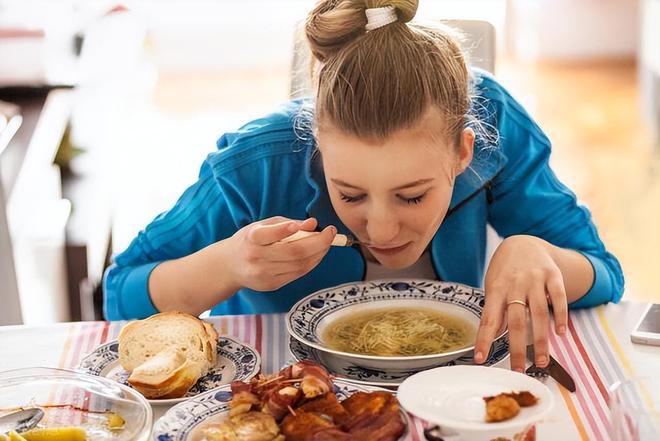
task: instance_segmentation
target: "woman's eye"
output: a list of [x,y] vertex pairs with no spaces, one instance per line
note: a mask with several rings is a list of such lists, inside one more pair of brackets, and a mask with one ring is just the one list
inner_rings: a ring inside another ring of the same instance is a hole
[[426,194],[425,192],[424,194],[414,197],[409,198],[403,197],[399,197],[407,203],[411,205],[415,205],[420,203]]
[[343,201],[351,203],[358,202],[363,199],[364,199],[364,195],[355,196],[351,196],[340,193],[340,197]]

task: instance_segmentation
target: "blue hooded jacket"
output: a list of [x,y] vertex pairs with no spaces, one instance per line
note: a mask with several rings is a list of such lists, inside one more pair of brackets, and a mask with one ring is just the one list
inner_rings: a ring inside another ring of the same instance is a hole
[[[132,242],[126,250],[115,257],[104,278],[104,309],[108,320],[143,318],[158,312],[151,301],[148,290],[148,276],[159,263],[191,254],[215,242],[228,238],[241,228],[256,221],[279,215],[294,219],[318,218],[320,228],[334,224],[340,233],[350,233],[337,216],[331,204],[321,166],[313,154],[315,147],[311,133],[303,133],[296,127],[303,101],[291,101],[274,113],[249,123],[235,132],[227,133],[218,140],[216,149],[203,163],[198,181],[186,190],[171,210],[157,216]],[[621,299],[624,282],[621,268],[615,257],[606,250],[586,208],[577,203],[575,195],[556,178],[548,163],[551,150],[550,141],[525,111],[493,77],[482,71],[474,71],[477,114],[483,125],[497,129],[497,136],[478,135],[471,167],[457,178],[448,213],[430,244],[432,263],[438,279],[482,286],[486,255],[486,227],[488,223],[503,237],[520,234],[537,236],[557,246],[582,252],[593,265],[595,276],[593,286],[571,308],[588,307]],[[315,291],[364,278],[367,265],[358,249],[333,246],[319,265],[306,275],[273,292],[258,292],[245,288],[212,309],[212,314],[246,314],[284,312],[301,298]]]

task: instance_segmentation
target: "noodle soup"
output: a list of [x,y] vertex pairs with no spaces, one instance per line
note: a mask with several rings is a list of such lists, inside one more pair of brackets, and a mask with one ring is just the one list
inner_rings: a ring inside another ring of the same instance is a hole
[[475,327],[465,319],[433,309],[397,307],[393,308],[374,309],[350,314],[329,324],[323,332],[322,339],[327,346],[334,350],[366,355],[400,357],[439,354],[461,349],[474,344],[476,333]]

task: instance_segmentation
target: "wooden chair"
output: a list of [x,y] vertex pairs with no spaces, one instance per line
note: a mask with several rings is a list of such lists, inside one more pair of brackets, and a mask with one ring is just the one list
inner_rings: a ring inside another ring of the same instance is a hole
[[[462,45],[468,56],[468,60],[471,65],[481,68],[494,74],[496,51],[496,38],[494,26],[489,22],[478,20],[442,20],[443,23],[460,31],[464,38]],[[311,55],[303,33],[303,23],[296,30],[294,36],[294,49],[293,54],[290,87],[290,98],[294,99],[310,95],[311,88],[309,64]]]

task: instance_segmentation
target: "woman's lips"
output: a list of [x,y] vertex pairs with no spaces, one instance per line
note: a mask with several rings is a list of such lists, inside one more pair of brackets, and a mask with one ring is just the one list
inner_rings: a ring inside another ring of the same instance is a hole
[[410,242],[400,246],[388,248],[379,248],[371,246],[368,248],[373,252],[383,255],[394,255],[402,251],[410,245]]

